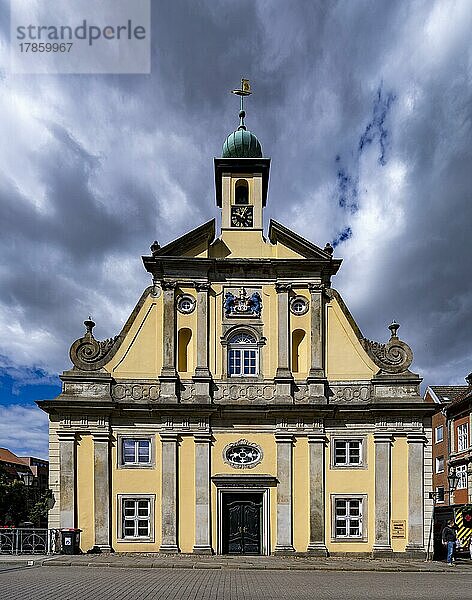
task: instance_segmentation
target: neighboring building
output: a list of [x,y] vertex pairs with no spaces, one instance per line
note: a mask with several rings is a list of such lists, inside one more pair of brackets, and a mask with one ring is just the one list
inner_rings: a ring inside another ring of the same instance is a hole
[[461,385],[455,386],[429,386],[426,390],[424,397],[426,402],[434,402],[437,406],[437,412],[433,415],[432,422],[433,435],[432,436],[432,467],[433,489],[436,494],[436,505],[449,506],[448,483],[449,439],[446,415],[446,410],[456,396],[467,389],[467,386]]
[[246,129],[242,110],[240,127],[225,140],[222,157],[214,159],[217,206],[222,209],[221,230],[216,236],[214,219],[161,248],[156,241],[143,262],[153,281],[144,292],[119,335],[101,342],[94,339],[93,321],[87,319],[85,335],[73,343],[70,352],[73,368],[62,373],[63,391],[56,399],[37,402],[50,418],[50,483],[56,502],[50,513],[50,527],[80,527],[82,549],[173,553],[258,554],[308,552],[318,555],[346,553],[423,555],[431,514],[431,417],[435,408],[419,396],[420,377],[409,370],[413,352],[397,337],[398,323],[390,324],[390,338],[385,345],[364,338],[338,292],[330,285],[341,264],[328,243],[323,249],[273,220],[264,238],[263,212],[268,198],[270,158],[263,158],[260,141]]
[[446,410],[450,443],[449,447],[450,451],[448,464],[454,468],[458,478],[456,488],[453,495],[453,504],[458,505],[472,503],[472,445],[471,441],[472,411],[472,372],[466,379],[468,385],[466,389],[454,397],[451,403],[447,406]]
[[45,460],[32,457],[19,457],[9,450],[5,448],[0,448],[0,463],[6,476],[12,479],[18,479],[23,481],[28,485],[42,491],[48,490],[48,473],[49,463]]

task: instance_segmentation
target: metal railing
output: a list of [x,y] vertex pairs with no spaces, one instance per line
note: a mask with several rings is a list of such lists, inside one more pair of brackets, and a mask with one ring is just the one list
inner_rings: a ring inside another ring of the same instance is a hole
[[60,530],[56,529],[38,528],[0,528],[0,554],[46,554],[55,553],[60,551]]

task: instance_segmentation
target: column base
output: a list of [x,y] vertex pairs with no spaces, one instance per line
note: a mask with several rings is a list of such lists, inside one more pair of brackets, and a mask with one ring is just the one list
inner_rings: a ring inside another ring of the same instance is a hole
[[324,404],[328,404],[328,380],[324,377],[315,377],[311,373],[307,379],[308,397],[308,403]]
[[290,555],[296,552],[292,545],[276,545],[276,546],[273,553],[275,555]]
[[178,554],[180,551],[177,545],[169,544],[162,544],[159,549],[160,554],[161,553],[170,554]]
[[280,375],[278,372],[274,379],[275,387],[276,387],[275,394],[274,402],[277,404],[293,404],[293,397],[292,392],[293,378],[290,372],[288,372],[288,375]]
[[405,549],[405,553],[408,557],[413,558],[424,559],[426,556],[426,551],[423,545],[408,544]]
[[374,545],[372,551],[372,557],[375,558],[383,558],[391,556],[393,556],[393,549],[388,545]]
[[206,555],[212,555],[213,553],[213,549],[208,545],[195,545],[192,550],[193,554]]
[[159,376],[160,386],[160,394],[161,400],[164,399],[168,403],[178,403],[178,393],[177,389],[179,380],[177,376],[170,374],[171,370],[164,370],[163,368],[161,375]]
[[113,548],[109,545],[103,544],[95,544],[91,550],[91,553],[110,553],[114,552]]
[[308,545],[306,552],[312,556],[326,557],[328,556],[328,552],[327,548],[324,543],[320,542],[313,542]]

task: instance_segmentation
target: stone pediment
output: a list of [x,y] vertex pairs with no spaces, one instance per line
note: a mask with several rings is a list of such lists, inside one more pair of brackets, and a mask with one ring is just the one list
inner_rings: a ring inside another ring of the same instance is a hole
[[271,243],[275,244],[279,243],[299,254],[302,258],[316,259],[327,263],[331,262],[337,265],[333,273],[337,271],[341,263],[341,259],[332,259],[333,248],[328,244],[322,249],[278,222],[271,219],[269,225],[269,239]]
[[177,256],[179,257],[192,255],[192,250],[196,250],[195,255],[199,252],[203,242],[209,245],[215,240],[215,218],[209,221],[162,247],[158,247],[153,244],[151,248],[154,257],[165,256]]

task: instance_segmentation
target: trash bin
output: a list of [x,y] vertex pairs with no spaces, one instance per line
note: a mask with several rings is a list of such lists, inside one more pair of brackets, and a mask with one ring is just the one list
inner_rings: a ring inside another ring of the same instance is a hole
[[80,535],[81,529],[71,528],[66,529],[62,529],[61,531],[62,553],[67,555],[80,554]]

